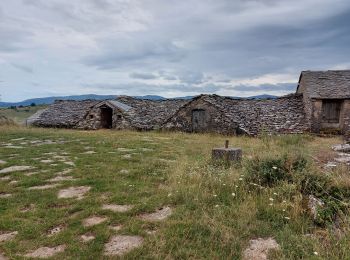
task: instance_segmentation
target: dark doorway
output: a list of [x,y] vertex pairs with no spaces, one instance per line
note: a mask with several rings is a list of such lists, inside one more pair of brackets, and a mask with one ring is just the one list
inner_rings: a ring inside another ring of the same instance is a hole
[[195,132],[204,132],[206,129],[206,111],[202,109],[194,109],[196,110],[192,110],[192,131]]
[[325,123],[339,123],[340,117],[340,113],[342,105],[342,101],[336,100],[323,100],[322,103],[322,121]]
[[101,107],[101,128],[105,128],[109,129],[112,128],[112,120],[113,110],[111,108],[107,107]]

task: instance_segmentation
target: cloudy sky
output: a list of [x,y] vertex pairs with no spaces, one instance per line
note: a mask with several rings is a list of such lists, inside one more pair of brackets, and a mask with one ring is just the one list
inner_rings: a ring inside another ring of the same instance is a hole
[[0,93],[3,101],[19,101],[27,98],[57,95],[86,94],[90,93],[139,95],[154,94],[168,97],[192,95],[202,93],[215,93],[223,95],[248,96],[265,93],[279,95],[294,91],[301,70],[350,69],[350,0],[161,0],[1,0],[0,5]]

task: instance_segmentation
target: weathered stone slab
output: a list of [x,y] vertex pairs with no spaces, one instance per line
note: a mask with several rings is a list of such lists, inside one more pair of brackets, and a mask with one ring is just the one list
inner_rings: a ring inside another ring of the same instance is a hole
[[214,160],[218,160],[233,161],[240,161],[242,157],[242,150],[239,148],[216,148],[212,149],[212,159]]

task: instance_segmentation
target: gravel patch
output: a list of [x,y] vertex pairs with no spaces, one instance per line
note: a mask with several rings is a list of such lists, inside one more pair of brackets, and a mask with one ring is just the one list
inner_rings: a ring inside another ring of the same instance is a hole
[[0,234],[0,242],[3,242],[11,240],[18,234],[18,231],[15,231],[11,232],[7,232]]
[[161,207],[163,208],[159,208],[156,212],[151,213],[147,213],[140,215],[140,217],[142,220],[151,221],[160,221],[164,220],[169,217],[172,213],[172,209],[169,207]]
[[78,187],[72,187],[65,189],[60,190],[58,193],[58,198],[75,198],[79,199],[79,200],[83,198],[85,194],[86,193],[92,188],[88,186],[80,186]]
[[269,250],[276,250],[280,249],[280,247],[276,241],[272,238],[262,239],[264,238],[257,238],[259,239],[254,239],[249,241],[249,247],[244,250],[243,255],[243,260],[266,260],[269,258],[267,258]]
[[117,235],[119,236],[113,236],[108,243],[105,244],[104,254],[110,256],[121,256],[127,253],[136,248],[141,246],[143,242],[143,238],[139,236]]
[[0,169],[0,174],[4,173],[8,173],[20,171],[24,171],[29,170],[35,168],[31,166],[11,166],[6,168],[5,168],[1,170]]
[[52,257],[57,254],[65,251],[66,245],[58,245],[60,246],[52,247],[43,247],[39,248],[32,252],[25,255],[24,255],[25,257],[38,258],[47,258]]
[[83,220],[83,226],[86,227],[94,226],[100,224],[104,222],[108,219],[107,217],[93,216]]
[[135,207],[133,206],[135,205],[126,205],[110,204],[105,204],[101,207],[103,208],[101,209],[108,210],[115,212],[120,212],[120,213],[129,211],[130,210]]

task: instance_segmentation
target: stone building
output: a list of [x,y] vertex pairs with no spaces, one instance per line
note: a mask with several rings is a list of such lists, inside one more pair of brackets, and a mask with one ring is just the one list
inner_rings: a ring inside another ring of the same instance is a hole
[[57,101],[46,109],[32,116],[29,121],[33,125],[45,127],[58,127],[84,129],[98,129],[102,128],[121,129],[150,130],[160,129],[169,130],[177,130],[187,132],[213,132],[225,134],[244,134],[255,136],[262,132],[281,134],[288,133],[319,132],[329,130],[350,136],[350,71],[305,71],[301,73],[296,93],[273,99],[238,99],[213,95],[201,95],[189,100],[177,99],[168,99],[159,101],[135,98],[126,96],[120,96],[112,100]]
[[302,95],[294,94],[274,99],[263,99],[259,100],[249,99],[237,99],[215,95],[201,95],[195,98],[183,106],[172,116],[164,123],[163,128],[191,132],[215,132],[225,134],[238,134],[242,133],[253,136],[265,131],[269,133],[302,133],[308,130],[305,118]]
[[337,132],[349,135],[350,131],[350,70],[343,70],[341,71],[303,71],[300,76],[297,91],[297,93],[303,94],[304,106],[307,122],[311,131],[317,133],[324,132]]

